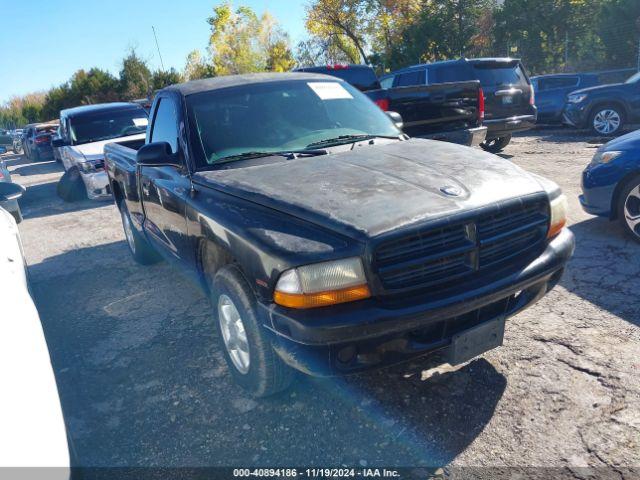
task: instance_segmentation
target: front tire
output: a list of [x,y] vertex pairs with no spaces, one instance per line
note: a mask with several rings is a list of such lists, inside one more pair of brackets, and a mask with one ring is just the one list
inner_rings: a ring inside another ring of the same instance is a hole
[[238,268],[233,265],[224,266],[215,276],[211,290],[211,298],[219,340],[227,364],[232,375],[237,383],[252,396],[257,398],[266,397],[281,392],[290,386],[295,377],[295,371],[285,363],[275,352],[271,343],[265,334],[257,313],[255,296]]
[[616,135],[623,130],[624,122],[624,115],[621,109],[616,106],[606,105],[595,108],[591,114],[589,124],[592,132],[599,136],[611,136]]
[[620,195],[618,205],[617,218],[626,234],[636,241],[640,243],[640,175],[632,178],[623,188]]
[[87,192],[85,184],[77,167],[74,167],[65,172],[60,179],[57,185],[57,193],[60,198],[66,202],[73,202],[87,199]]
[[119,209],[126,241],[130,252],[135,262],[142,265],[149,265],[157,263],[161,260],[160,256],[140,233],[136,231],[132,224],[131,217],[125,202],[122,200],[119,205]]
[[481,148],[491,153],[498,153],[502,151],[510,142],[512,137],[510,134],[505,136],[491,139],[485,141],[480,144]]

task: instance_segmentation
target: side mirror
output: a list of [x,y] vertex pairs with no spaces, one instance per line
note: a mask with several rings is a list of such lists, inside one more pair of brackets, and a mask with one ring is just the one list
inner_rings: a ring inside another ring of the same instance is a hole
[[387,111],[386,113],[389,118],[393,121],[396,127],[400,130],[402,130],[404,125],[403,122],[402,116],[398,113],[393,111]]
[[167,142],[155,142],[153,143],[145,144],[138,150],[136,158],[139,165],[144,166],[168,166],[181,167],[181,165],[176,154],[172,153],[171,145]]
[[18,184],[9,182],[2,182],[0,185],[0,201],[4,201],[17,200],[23,195],[26,190],[24,187]]
[[7,148],[4,146],[0,146],[0,154],[3,154],[7,152]]
[[67,146],[67,142],[63,138],[57,137],[58,138],[53,138],[51,143],[54,148],[58,148],[62,147]]

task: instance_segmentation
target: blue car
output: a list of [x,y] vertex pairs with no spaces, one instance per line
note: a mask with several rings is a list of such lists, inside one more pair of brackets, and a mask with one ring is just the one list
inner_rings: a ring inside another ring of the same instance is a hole
[[538,123],[551,124],[561,124],[563,111],[566,101],[567,95],[576,90],[599,85],[599,80],[597,74],[593,73],[584,73],[580,74],[560,74],[536,76],[531,78],[535,93],[535,103],[538,109]]
[[582,187],[583,193],[580,197],[581,205],[586,212],[618,221],[632,238],[640,242],[640,129],[609,142],[598,149],[591,162],[583,172],[582,181]]

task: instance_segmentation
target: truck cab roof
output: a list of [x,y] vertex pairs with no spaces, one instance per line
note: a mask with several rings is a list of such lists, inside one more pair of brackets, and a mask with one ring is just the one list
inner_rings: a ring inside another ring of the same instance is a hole
[[114,110],[140,109],[142,108],[139,104],[127,102],[110,102],[112,103],[107,103],[87,105],[61,110],[60,115],[62,117],[76,117],[98,113],[108,112]]
[[337,80],[329,76],[315,73],[293,72],[286,72],[284,73],[262,73],[222,76],[191,81],[167,87],[161,91],[176,91],[183,96],[187,96],[199,93],[252,84],[293,80],[314,80],[318,81]]

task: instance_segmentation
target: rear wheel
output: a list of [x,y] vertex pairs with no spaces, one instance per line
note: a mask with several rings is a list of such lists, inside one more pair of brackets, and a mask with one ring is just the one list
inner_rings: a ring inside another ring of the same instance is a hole
[[511,135],[506,135],[506,136],[494,138],[483,142],[480,145],[484,150],[493,153],[498,153],[504,149],[510,142],[512,137]]
[[134,260],[141,265],[149,265],[159,262],[161,259],[160,255],[154,250],[148,242],[133,226],[131,219],[131,217],[125,202],[121,200],[119,207],[125,238],[130,252]]
[[597,107],[592,113],[590,117],[590,127],[593,133],[600,136],[608,136],[615,135],[622,131],[624,123],[623,111],[617,106],[606,105],[606,106]]
[[238,384],[254,397],[266,397],[282,391],[289,387],[295,377],[295,371],[285,363],[275,352],[269,339],[265,334],[257,313],[255,297],[243,276],[235,265],[224,266],[215,276],[211,290],[211,298],[220,345],[224,353],[225,359],[231,373]]
[[57,195],[66,202],[73,202],[87,199],[87,193],[85,184],[77,167],[74,167],[65,172],[60,179],[57,185]]
[[618,220],[627,234],[636,241],[640,242],[640,176],[636,176],[627,183],[621,192],[618,204]]

